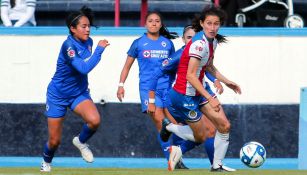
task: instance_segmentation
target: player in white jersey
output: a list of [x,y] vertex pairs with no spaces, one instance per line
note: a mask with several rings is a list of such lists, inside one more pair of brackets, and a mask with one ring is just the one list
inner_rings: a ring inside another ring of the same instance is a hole
[[[204,113],[215,126],[217,130],[214,142],[215,147],[213,165],[212,163],[211,171],[235,171],[235,170],[225,166],[223,162],[229,143],[229,139],[230,123],[227,118],[219,101],[204,85],[203,79],[205,71],[209,71],[215,77],[237,93],[241,93],[240,87],[235,83],[229,80],[217,70],[213,63],[214,53],[217,43],[221,43],[226,41],[225,37],[217,33],[224,20],[225,13],[221,10],[215,7],[211,7],[202,11],[201,15],[193,20],[193,28],[198,32],[184,50],[179,63],[175,84],[173,88],[170,92],[170,97],[172,105],[185,122],[186,121],[191,129],[187,129],[187,126],[183,126],[172,124],[167,125],[166,129],[189,141],[194,141],[200,143],[206,140],[207,136],[206,129],[202,116]],[[169,164],[171,171],[174,165],[181,158],[182,150],[181,146],[172,146],[170,155]]]

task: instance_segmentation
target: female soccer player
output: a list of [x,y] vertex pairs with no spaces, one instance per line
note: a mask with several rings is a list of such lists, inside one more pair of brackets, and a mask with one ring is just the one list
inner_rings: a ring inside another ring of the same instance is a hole
[[[134,41],[131,46],[127,53],[128,55],[124,66],[121,73],[118,87],[117,96],[121,102],[125,94],[124,85],[131,67],[136,58],[139,66],[139,89],[142,109],[142,112],[147,112],[148,103],[156,103],[157,108],[155,109],[155,113],[149,113],[158,131],[160,131],[162,126],[162,120],[165,116],[166,106],[166,99],[165,95],[168,91],[168,86],[169,80],[168,76],[164,76],[158,80],[157,87],[157,91],[156,98],[149,100],[148,96],[149,88],[150,81],[155,70],[161,65],[163,60],[169,57],[175,51],[174,46],[171,40],[179,36],[175,33],[170,33],[167,29],[163,23],[160,13],[156,12],[149,12],[145,19],[146,21],[145,25],[147,32],[142,36]],[[170,142],[163,142],[158,134],[158,139],[162,148],[164,155],[168,160],[169,154],[168,147],[171,145]]]
[[48,118],[48,130],[49,134],[48,141],[44,146],[43,157],[43,161],[41,167],[42,172],[51,172],[51,163],[55,152],[61,141],[62,129],[62,124],[68,107],[77,114],[82,117],[85,122],[79,135],[73,138],[72,142],[80,151],[83,158],[86,162],[93,162],[94,160],[93,155],[86,142],[95,132],[99,126],[100,122],[100,116],[98,111],[90,96],[88,85],[88,79],[87,75],[99,62],[102,54],[104,50],[109,44],[107,40],[100,40],[94,52],[92,53],[93,40],[89,37],[90,33],[90,28],[93,24],[93,17],[91,9],[84,6],[80,11],[71,13],[66,20],[66,24],[69,30],[70,34],[62,45],[58,58],[56,71],[47,89],[47,97],[45,114]]
[[[169,85],[169,89],[171,89],[174,80],[176,75],[177,69],[181,56],[186,44],[190,43],[189,42],[195,34],[195,32],[191,24],[183,28],[183,32],[182,39],[185,45],[174,53],[170,58],[164,60],[162,64],[154,73],[151,81],[149,95],[149,99],[155,99],[156,86],[159,78],[166,75],[170,77]],[[206,140],[204,144],[205,149],[209,158],[211,165],[213,161],[214,143],[215,128],[211,122],[205,117],[206,126],[208,134],[208,138]],[[214,83],[214,85],[217,89],[217,92],[221,94],[223,91],[223,87],[218,80],[214,77],[208,72],[204,73],[210,81]],[[170,106],[167,107],[171,115],[175,118],[176,122],[183,125],[187,125],[185,121],[181,120],[177,115],[176,111]],[[183,139],[173,134],[173,145],[180,145]],[[154,113],[156,108],[155,103],[148,103],[148,113]],[[163,141],[167,141],[169,137],[170,132],[159,132],[162,134],[161,137]],[[186,149],[187,152],[192,149],[197,145],[193,144],[189,144],[188,146],[192,146]]]
[[[170,92],[170,98],[172,106],[183,120],[186,121],[192,130],[188,130],[183,126],[171,124],[167,125],[166,129],[181,136],[188,135],[187,140],[189,140],[201,143],[206,140],[207,134],[205,124],[204,125],[202,114],[205,114],[217,129],[214,141],[215,147],[213,165],[212,163],[211,171],[234,171],[236,170],[225,166],[222,162],[225,156],[229,143],[229,138],[230,124],[217,98],[213,97],[213,93],[207,86],[204,87],[203,77],[206,70],[227,86],[232,89],[237,93],[241,93],[240,87],[235,83],[229,80],[217,70],[213,63],[214,53],[217,43],[221,43],[226,41],[225,37],[217,34],[220,27],[224,21],[225,13],[216,7],[212,7],[208,9],[204,9],[199,17],[193,19],[193,28],[198,32],[187,45],[184,50],[180,60],[177,72],[177,77],[173,88]],[[185,148],[184,144],[179,146],[173,146],[170,148],[169,169],[173,170],[175,165],[180,159],[182,155],[182,152]]]

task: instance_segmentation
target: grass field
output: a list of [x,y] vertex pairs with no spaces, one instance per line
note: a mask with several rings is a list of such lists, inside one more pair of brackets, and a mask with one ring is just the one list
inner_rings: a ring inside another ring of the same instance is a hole
[[13,167],[15,168],[0,168],[0,175],[39,175],[43,174],[66,175],[100,175],[98,174],[107,175],[204,175],[221,174],[244,175],[307,175],[307,170],[301,171],[303,170],[272,170],[250,169],[238,170],[237,172],[227,173],[213,173],[206,169],[202,169],[182,170],[170,172],[164,169],[134,169],[112,168],[57,168],[53,168],[51,173],[40,173],[38,167],[32,168],[19,168]]

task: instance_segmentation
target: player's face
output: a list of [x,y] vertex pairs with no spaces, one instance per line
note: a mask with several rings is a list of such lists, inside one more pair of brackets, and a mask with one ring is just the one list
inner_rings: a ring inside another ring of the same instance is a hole
[[190,28],[190,29],[187,30],[184,34],[183,39],[182,37],[184,44],[185,42],[185,45],[190,41],[195,34],[195,31],[194,30]]
[[206,17],[204,21],[200,21],[201,26],[202,26],[206,36],[209,38],[214,38],[216,36],[221,24],[220,19],[218,16],[213,15],[210,15],[206,16]]
[[154,14],[149,15],[146,20],[146,24],[145,27],[146,27],[148,32],[154,34],[159,33],[160,28],[162,27],[162,23],[160,18],[157,14],[153,13]]
[[90,34],[90,23],[87,17],[83,16],[81,18],[80,16],[79,22],[76,27],[71,27],[71,31],[73,32],[73,36],[77,39],[83,41],[89,40],[88,39]]

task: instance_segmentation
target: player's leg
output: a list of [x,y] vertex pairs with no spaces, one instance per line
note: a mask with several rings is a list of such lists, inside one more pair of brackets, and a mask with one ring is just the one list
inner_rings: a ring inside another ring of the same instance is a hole
[[209,119],[204,115],[201,117],[204,118],[205,126],[206,128],[207,138],[203,145],[207,153],[208,157],[210,161],[211,166],[213,162],[214,152],[214,139],[216,131],[215,127]]
[[82,156],[85,161],[90,163],[94,161],[94,159],[93,155],[91,151],[86,143],[94,134],[98,128],[100,124],[100,116],[98,111],[95,105],[91,99],[88,93],[87,92],[75,99],[73,103],[72,104],[71,109],[77,114],[82,117],[85,122],[83,126],[79,135],[73,138],[73,143],[80,151]]
[[61,140],[62,132],[62,124],[64,120],[64,117],[66,113],[66,110],[68,102],[65,100],[60,101],[47,93],[47,98],[45,116],[47,117],[48,131],[48,141],[44,144],[43,153],[43,160],[42,162],[40,171],[45,172],[50,172],[51,170],[51,163],[54,156],[54,154],[60,144]]
[[62,124],[64,120],[64,118],[48,118],[48,132],[49,134],[48,141],[44,146],[43,153],[43,157],[44,161],[42,163],[40,171],[45,172],[50,172],[51,170],[51,165],[50,165],[54,156],[54,154],[60,144],[61,140],[62,130]]
[[[171,115],[175,113],[169,111],[168,108],[164,108],[164,113],[166,117],[167,118],[168,118],[170,122],[175,124],[186,125],[186,123],[185,123],[179,119],[175,120],[177,119],[173,118],[177,116],[175,116]],[[184,141],[183,139],[179,137],[175,134],[172,134],[172,144],[176,146],[181,145]],[[189,169],[183,162],[182,158],[177,164],[176,163],[175,169]],[[165,134],[171,133],[165,129],[166,133],[165,131]],[[192,149],[196,146],[192,145],[193,146],[187,149]],[[166,102],[169,104],[166,106],[170,106],[171,105],[170,102]],[[160,133],[160,135],[162,131],[161,129]],[[182,122],[183,123],[178,123],[178,122]]]
[[214,141],[214,157],[211,171],[235,171],[235,169],[232,169],[223,165],[223,160],[225,157],[228,147],[229,143],[229,139],[230,123],[227,118],[223,110],[222,106],[220,106],[220,110],[221,111],[217,112],[208,104],[201,106],[201,110],[215,126],[217,130]]

